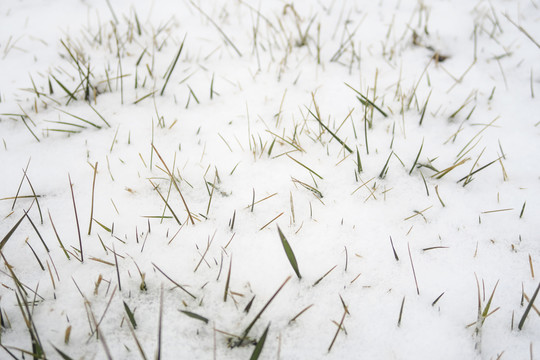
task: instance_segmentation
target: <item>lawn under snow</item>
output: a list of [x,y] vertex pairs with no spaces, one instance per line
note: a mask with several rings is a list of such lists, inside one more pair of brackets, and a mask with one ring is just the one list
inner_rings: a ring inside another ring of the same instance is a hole
[[299,359],[537,359],[540,354],[540,312],[529,303],[537,295],[540,273],[540,116],[540,4],[538,0],[374,1],[139,1],[57,1],[19,0],[3,2],[0,8],[0,315],[0,358],[129,359],[247,359]]

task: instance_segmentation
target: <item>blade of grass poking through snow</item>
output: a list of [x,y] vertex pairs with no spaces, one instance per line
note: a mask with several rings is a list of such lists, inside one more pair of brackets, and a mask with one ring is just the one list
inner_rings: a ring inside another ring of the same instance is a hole
[[231,255],[229,267],[226,283],[224,293],[224,302],[228,301],[227,300],[227,298],[229,287],[231,274],[232,268],[232,253]]
[[131,310],[125,301],[123,301],[124,308],[127,315],[131,324],[135,330],[137,328],[137,324],[135,320],[133,312]]
[[153,266],[163,275],[170,281],[175,285],[192,297],[194,299],[196,299],[196,297],[187,290],[184,287],[173,280],[159,268],[156,264],[152,263]]
[[206,324],[210,323],[209,322],[209,319],[207,318],[192,312],[183,310],[178,310],[182,313],[192,318],[203,322]]
[[288,242],[286,238],[282,232],[279,226],[277,226],[278,232],[285,252],[290,263],[298,278],[300,279],[302,278],[298,267],[298,263],[297,262],[293,251]]
[[393,150],[388,157],[383,168],[380,173],[379,176],[380,179],[384,179],[388,171],[388,165],[391,158],[394,153],[393,154]]
[[83,122],[94,127],[98,129],[101,129],[101,126],[97,125],[94,123],[88,120],[82,118],[78,116],[67,112],[58,108],[55,109],[57,110]]
[[26,214],[25,213],[19,220],[4,237],[0,243],[0,252],[4,246],[16,230],[22,221],[26,216]]
[[167,165],[154,145],[152,143],[152,147],[158,156],[160,160],[164,166],[166,171],[174,185],[180,196],[182,200],[188,214],[188,216],[193,226],[195,224],[193,218],[186,202],[173,175],[169,169]]
[[110,129],[111,126],[110,125],[105,119],[93,106],[89,104],[89,105],[91,108],[100,118]]
[[73,358],[69,356],[56,347],[57,346],[52,345],[55,350],[60,356],[62,359],[67,360],[73,360]]
[[73,93],[68,90],[55,76],[51,74],[52,77],[65,92],[69,95],[71,101],[72,100],[77,100]]
[[370,100],[358,91],[348,84],[346,83],[344,83],[345,85],[351,89],[361,97],[357,99],[359,100],[359,101],[365,105],[367,105],[365,103],[369,104],[370,105],[378,111],[385,117],[388,117],[388,115],[381,109],[375,104]]
[[253,320],[244,331],[242,336],[239,341],[239,345],[242,345],[247,336],[252,328],[256,322],[274,299],[290,279],[292,277],[290,276],[286,278],[286,279],[273,295],[264,306],[261,310],[255,317]]
[[76,223],[79,241],[80,249],[81,262],[85,261],[84,260],[83,253],[82,240],[78,218],[77,210],[75,200],[73,189],[73,184],[71,180],[69,173],[68,176],[70,187],[72,198],[74,209]]
[[269,324],[265,330],[257,343],[257,344],[250,358],[250,360],[257,360],[259,357],[265,343],[268,332],[270,327],[270,322]]
[[358,149],[358,147],[356,147],[357,163],[357,170],[359,175],[362,171],[363,170],[361,160]]
[[288,154],[285,155],[290,158],[292,160],[306,169],[311,173],[315,175],[322,180],[323,179],[320,175],[310,168],[299,161],[295,159]]
[[98,162],[97,161],[94,167],[93,166],[94,172],[93,181],[92,185],[91,200],[91,204],[90,219],[89,224],[88,235],[91,235],[92,223],[93,223],[92,218],[93,220],[94,200],[95,187],[97,171],[98,166]]
[[534,293],[528,304],[524,313],[519,323],[518,328],[520,330],[522,330],[524,323],[528,315],[528,314],[533,306],[535,300],[540,290],[540,282]]
[[349,153],[352,153],[353,152],[349,146],[348,146],[322,122],[318,116],[313,113],[310,109],[306,107],[306,108],[311,115],[317,120],[319,124],[343,146]]
[[37,234],[40,240],[45,248],[47,252],[51,252],[50,251],[43,238],[35,225],[29,216],[27,211],[26,210],[22,210],[25,212],[25,215],[29,221],[33,228]]
[[149,180],[151,184],[154,188],[158,194],[165,204],[166,206],[172,214],[175,220],[178,224],[178,225],[182,225],[180,221],[173,210],[168,202],[161,193],[156,185],[149,179]]
[[414,162],[409,172],[409,175],[411,175],[417,163],[423,148],[424,143],[424,139],[423,138],[421,146],[416,157]]
[[[62,249],[68,260],[70,260],[70,259],[69,255],[62,242],[57,231],[51,216],[50,211],[48,211],[49,218],[51,222],[51,225],[58,241],[60,246]],[[1,247],[0,245],[0,249],[1,251]]]
[[160,96],[162,96],[168,83],[174,69],[180,56],[183,49],[184,44],[187,36],[187,34],[186,34],[181,44],[177,54],[171,65],[171,66],[167,75],[167,77],[160,93]]
[[15,284],[15,292],[16,298],[20,311],[30,335],[32,347],[32,353],[33,359],[45,359],[46,357],[37,330],[33,317],[33,311],[28,306],[29,302],[25,300],[27,294],[23,287],[21,282],[19,281],[12,268],[7,261],[3,253],[1,251],[0,254]]

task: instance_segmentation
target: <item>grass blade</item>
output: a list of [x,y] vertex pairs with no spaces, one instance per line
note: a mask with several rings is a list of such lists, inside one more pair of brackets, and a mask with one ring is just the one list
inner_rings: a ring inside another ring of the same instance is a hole
[[285,252],[290,263],[298,278],[300,279],[302,278],[298,267],[298,263],[297,262],[293,251],[288,242],[286,238],[282,232],[279,226],[277,226],[278,232]]
[[178,310],[188,316],[197,320],[199,320],[207,324],[209,323],[209,319],[198,314],[188,311],[182,310]]
[[250,358],[250,360],[256,360],[259,358],[260,354],[262,351],[270,326],[270,324],[269,324],[263,333],[256,346]]
[[540,282],[528,304],[526,309],[519,323],[518,328],[520,330],[522,330],[524,323],[528,315],[528,314],[533,306],[535,300],[540,290]]

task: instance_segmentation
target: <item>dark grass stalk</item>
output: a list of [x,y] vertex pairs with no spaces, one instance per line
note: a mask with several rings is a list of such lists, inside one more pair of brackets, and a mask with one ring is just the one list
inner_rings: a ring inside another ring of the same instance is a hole
[[92,185],[91,202],[91,207],[89,224],[88,235],[91,235],[92,223],[93,223],[92,218],[93,220],[94,204],[94,199],[95,187],[97,171],[98,166],[98,162],[97,161],[94,167],[93,166],[94,170],[93,181]]
[[411,175],[417,163],[423,148],[424,143],[424,139],[423,138],[421,146],[416,157],[412,167],[411,168],[409,172],[409,175]]
[[433,301],[431,305],[434,306],[442,297],[445,293],[444,291],[443,293],[442,293]]
[[231,255],[229,267],[224,293],[224,297],[223,301],[226,302],[227,300],[229,290],[230,280],[232,268],[232,253]]
[[55,76],[51,74],[51,76],[57,83],[68,95],[70,99],[71,100],[77,100],[73,93],[68,90]]
[[45,267],[43,265],[41,261],[32,247],[27,241],[26,243],[29,247],[36,259],[40,267],[43,271],[45,271]]
[[133,104],[137,104],[147,98],[154,95],[157,91],[156,89],[155,91],[153,91],[134,101]]
[[25,117],[23,116],[21,116],[21,121],[22,119],[23,123],[25,126],[36,140],[39,142],[40,142],[40,140],[36,135],[31,129],[28,125],[25,120]]
[[155,359],[157,360],[161,360],[161,356],[162,336],[162,329],[163,309],[163,286],[161,286],[160,291],[160,302],[158,318],[158,330],[157,347]]
[[299,270],[298,264],[293,251],[289,243],[278,225],[277,228],[280,239],[287,257],[289,261],[298,278],[301,279],[302,277]]
[[427,98],[423,108],[422,111],[419,123],[419,126],[422,126],[425,115],[427,108],[428,103],[432,92],[430,89],[430,92]]
[[75,200],[73,189],[73,184],[71,180],[69,173],[68,176],[72,198],[74,209],[76,223],[79,241],[79,245],[81,260],[81,262],[84,262],[83,249],[82,244],[82,240],[79,223],[77,210]]
[[393,242],[391,235],[390,237],[390,241],[394,256],[396,261],[399,261],[399,258],[396,252]]
[[[121,291],[121,281],[119,269],[117,257],[117,254],[115,250],[114,243],[113,246],[113,256],[114,254],[115,265],[117,277],[119,291]],[[81,255],[82,257],[82,254]]]
[[349,146],[348,147],[344,141],[343,141],[335,134],[320,120],[319,116],[314,114],[310,109],[306,107],[307,110],[329,134],[339,142],[349,153],[353,153],[353,152]]
[[356,98],[365,106],[367,106],[367,104],[373,107],[385,117],[388,117],[388,115],[380,108],[365,96],[348,84],[346,83],[344,83],[345,85],[351,89],[360,96]]
[[382,169],[379,175],[380,180],[385,178],[388,171],[388,165],[391,158],[394,153],[393,151],[392,151],[386,161],[385,164]]
[[263,313],[278,294],[290,279],[292,277],[290,276],[286,278],[286,279],[268,301],[261,310],[255,317],[253,320],[244,331],[243,334],[239,340],[239,345],[242,345],[247,336],[254,325],[261,316]]
[[195,224],[193,218],[186,202],[179,187],[174,178],[174,174],[170,171],[168,167],[154,145],[155,144],[152,144],[152,148],[156,153],[163,164],[165,168],[167,173],[170,177],[170,178],[173,183],[173,184],[179,193],[185,207],[188,214],[188,216],[193,226]]
[[328,275],[338,266],[336,265],[335,265],[313,284],[313,286],[316,286],[317,285]]
[[[69,255],[62,242],[57,231],[51,216],[50,211],[48,211],[49,218],[51,222],[52,227],[58,241],[68,260],[70,260],[70,259]],[[1,246],[0,248],[1,250]]]
[[356,147],[357,163],[357,171],[359,175],[363,170],[361,160],[358,149],[358,147]]
[[57,110],[70,116],[81,121],[98,129],[102,129],[100,128],[102,127],[90,121],[78,116],[67,112],[63,110],[57,108]]
[[[457,183],[459,183],[464,180],[468,179],[473,175],[479,172],[488,167],[499,160],[502,157],[500,157],[483,166],[476,170],[471,172],[466,176],[457,181]],[[468,182],[464,182],[463,186],[467,186],[466,185],[471,182],[469,180]]]
[[0,253],[4,246],[16,230],[22,221],[26,216],[26,214],[19,219],[19,220],[10,230],[4,237],[0,243]]
[[248,303],[244,309],[244,311],[247,315],[248,314],[252,306],[256,296],[255,294]]
[[200,260],[194,270],[194,272],[196,272],[202,263],[204,261],[205,261],[206,254],[207,254],[210,247],[213,241],[215,234],[214,232],[214,235],[211,240],[208,241],[207,246]]
[[161,270],[156,264],[152,262],[152,265],[163,275],[176,286],[178,287],[194,299],[196,299],[196,296],[192,294],[181,285],[180,284],[176,282]]
[[113,360],[112,356],[111,355],[110,350],[104,337],[99,327],[99,323],[96,322],[95,316],[90,306],[90,303],[86,300],[87,307],[89,315],[94,325],[97,336],[99,339],[102,345],[105,352],[106,358],[109,360]]
[[289,321],[289,324],[297,320],[299,317],[313,306],[315,305],[313,303],[302,310]]
[[339,333],[343,328],[343,323],[347,314],[348,314],[348,311],[345,307],[343,315],[340,322],[338,326],[338,328],[332,340],[330,346],[329,344],[328,352],[330,352],[336,340]]
[[52,345],[55,350],[60,356],[63,360],[73,360],[73,358],[68,355],[56,347],[57,346]]
[[145,353],[139,340],[136,335],[134,330],[131,324],[129,323],[128,322],[128,327],[133,338],[136,344],[140,354],[143,360],[148,360],[148,359]]
[[43,238],[35,225],[29,216],[27,211],[25,210],[24,210],[26,218],[28,219],[33,228],[36,232],[40,240],[44,246],[47,252],[49,252],[50,251],[45,242]]
[[323,179],[320,175],[310,168],[299,161],[295,159],[288,154],[285,155],[290,158],[292,160],[306,169],[311,173],[315,175],[320,179],[322,180]]
[[275,217],[260,228],[259,231],[261,231],[269,225],[274,221],[284,214],[284,212],[282,212]]
[[186,34],[174,59],[172,63],[164,84],[161,90],[160,95],[161,96],[163,96],[163,94],[171,76],[174,69],[182,52],[187,35],[188,34]]
[[16,193],[14,199],[11,209],[13,211],[16,204],[17,199],[19,198],[19,194],[23,184],[30,162],[30,158],[27,163],[26,167],[23,171],[23,177],[22,177],[20,182]]
[[534,304],[534,302],[540,290],[540,282],[539,284],[535,291],[526,308],[524,313],[519,322],[518,327],[519,330],[522,330],[523,327],[526,319],[530,311]]
[[397,324],[398,327],[400,327],[402,319],[403,312],[405,300],[405,295],[402,300],[400,309],[399,316]]
[[89,105],[91,108],[98,116],[107,126],[108,127],[110,128],[111,127],[109,123],[106,120],[93,106],[89,104]]
[[210,323],[209,322],[209,319],[205,317],[195,313],[188,311],[182,310],[178,310],[182,313],[192,318],[203,322],[206,324]]
[[411,265],[414,278],[417,292],[418,295],[420,295],[419,288],[416,275],[414,266],[409,243],[408,244],[408,252]]
[[39,359],[46,358],[41,341],[40,340],[37,329],[33,320],[32,311],[28,308],[28,303],[25,299],[27,294],[22,285],[15,274],[12,268],[8,263],[3,253],[1,251],[0,254],[10,273],[15,285],[15,290],[16,299],[27,328],[29,332],[31,338],[32,348],[32,356],[35,360]]
[[43,223],[43,218],[41,209],[38,198],[29,178],[27,174],[27,171],[24,171],[24,175],[29,185],[33,195],[36,202],[36,203],[40,217],[40,221],[42,225]]
[[445,207],[445,205],[440,196],[438,189],[438,185],[435,186],[435,191],[437,196],[443,207]]
[[161,193],[156,185],[149,179],[150,182],[159,195],[160,197],[164,202],[166,206],[169,210],[173,216],[175,220],[180,226],[182,225],[180,221],[173,210],[172,209],[169,203],[164,197]]

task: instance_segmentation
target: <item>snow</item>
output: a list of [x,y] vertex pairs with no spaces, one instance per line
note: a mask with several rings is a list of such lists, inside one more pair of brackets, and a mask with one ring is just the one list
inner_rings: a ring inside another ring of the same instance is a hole
[[[454,1],[294,1],[130,2],[42,1],[20,0],[0,7],[0,142],[0,239],[3,259],[0,272],[1,358],[30,356],[41,345],[43,357],[83,359],[194,358],[234,359],[250,357],[268,324],[270,329],[259,358],[298,359],[314,358],[455,359],[534,358],[540,350],[540,318],[532,307],[521,330],[517,328],[537,287],[540,252],[538,229],[540,188],[538,99],[540,76],[540,4],[532,0]],[[296,276],[277,231],[278,224],[292,249],[302,277]],[[241,346],[232,347],[262,310]],[[356,90],[377,106],[359,102]],[[131,333],[129,313],[133,312],[136,328]],[[180,311],[206,317],[207,324]],[[32,347],[31,334],[38,337],[40,345]],[[32,318],[31,332],[22,315]],[[30,307],[18,306],[23,297]]]

